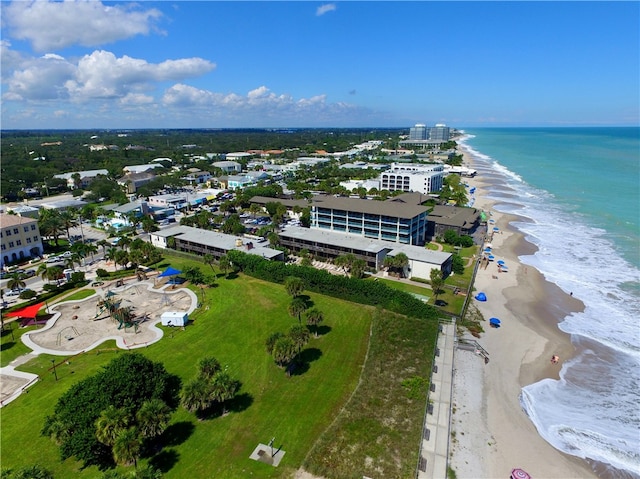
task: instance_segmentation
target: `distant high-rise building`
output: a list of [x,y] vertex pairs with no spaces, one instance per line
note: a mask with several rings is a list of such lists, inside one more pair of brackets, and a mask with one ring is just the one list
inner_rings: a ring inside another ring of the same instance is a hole
[[410,128],[409,140],[428,140],[428,128],[423,124],[416,124],[415,126]]
[[428,140],[444,141],[448,141],[450,137],[450,128],[443,124],[437,124],[433,127],[429,128],[429,133]]

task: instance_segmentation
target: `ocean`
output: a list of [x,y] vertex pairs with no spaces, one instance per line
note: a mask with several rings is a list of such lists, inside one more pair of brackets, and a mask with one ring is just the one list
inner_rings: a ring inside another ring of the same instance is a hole
[[520,257],[520,261],[539,270],[546,278],[585,303],[585,312],[571,314],[560,322],[559,328],[569,334],[577,352],[573,359],[563,362],[559,380],[547,379],[522,388],[521,405],[544,439],[561,451],[587,460],[600,477],[640,478],[640,127],[594,128],[507,128],[465,129],[465,137],[459,144],[473,155],[479,175],[491,176],[496,184],[487,196],[496,202],[496,210],[523,218],[511,224],[539,249],[534,254]]

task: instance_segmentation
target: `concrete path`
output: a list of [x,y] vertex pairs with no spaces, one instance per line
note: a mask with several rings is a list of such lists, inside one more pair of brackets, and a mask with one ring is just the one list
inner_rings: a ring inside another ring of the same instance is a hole
[[441,332],[438,337],[437,347],[432,376],[431,389],[429,393],[427,409],[424,425],[422,444],[417,477],[421,479],[443,479],[447,477],[447,472],[450,432],[453,369],[454,353],[456,338],[456,328],[455,323],[441,323]]

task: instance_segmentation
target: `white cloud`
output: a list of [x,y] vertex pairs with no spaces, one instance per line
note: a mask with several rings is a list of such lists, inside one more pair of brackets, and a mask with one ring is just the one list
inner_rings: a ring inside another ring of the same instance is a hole
[[140,93],[129,93],[118,101],[123,106],[132,106],[152,104],[155,101],[153,96],[147,95]]
[[70,99],[77,101],[83,101],[98,98],[121,98],[125,103],[149,101],[140,93],[153,89],[158,82],[177,81],[202,75],[214,69],[216,64],[200,58],[190,58],[166,61],[155,64],[143,60],[125,56],[118,58],[111,52],[100,50],[80,58],[75,64],[57,54],[46,54],[39,58],[22,60],[19,68],[2,78],[7,87],[3,100],[25,100]]
[[171,80],[175,81],[201,75],[215,69],[215,64],[200,58],[194,58],[175,60],[167,60],[161,63],[153,64],[141,59],[137,59],[125,56],[118,58],[111,52],[103,51],[95,51],[91,54],[84,56],[78,63],[75,79],[68,81],[65,86],[74,98],[103,98],[122,97],[131,91],[138,91],[149,87],[152,83]]
[[10,33],[11,37],[31,42],[34,49],[40,52],[60,49],[77,44],[89,47],[110,43],[142,34],[146,35],[155,27],[155,23],[162,17],[162,13],[156,9],[141,10],[139,5],[131,4],[107,6],[97,1],[68,1],[63,2],[55,1],[14,1],[3,8],[3,20]]
[[65,82],[72,77],[75,71],[75,66],[57,55],[45,55],[39,58],[31,59],[22,62],[20,70],[15,70],[9,78],[3,78],[3,82],[8,84],[8,90],[2,99],[9,100],[45,100],[68,97],[64,86]]
[[316,12],[316,16],[321,16],[329,12],[337,10],[336,9],[336,5],[332,3],[328,4],[325,4],[317,8]]

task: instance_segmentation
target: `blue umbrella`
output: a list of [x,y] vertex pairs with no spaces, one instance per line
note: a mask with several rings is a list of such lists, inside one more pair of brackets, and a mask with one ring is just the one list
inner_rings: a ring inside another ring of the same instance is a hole
[[487,298],[485,294],[486,293],[480,292],[475,297],[476,300],[484,302],[485,301],[487,301]]
[[485,248],[484,252],[490,253],[491,252],[491,248],[487,247],[488,248]]
[[497,264],[502,265],[506,264],[505,263],[503,260],[499,260],[498,259]]
[[491,318],[490,319],[490,325],[499,326],[501,322],[498,318],[493,317]]
[[159,277],[166,277],[173,276],[177,275],[181,273],[181,271],[173,268],[172,267],[168,267],[165,271],[158,276]]
[[488,260],[490,261],[492,261],[496,258],[492,255],[488,255]]
[[497,227],[493,227],[493,231],[499,231],[499,228]]

